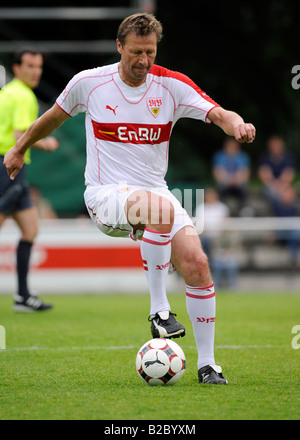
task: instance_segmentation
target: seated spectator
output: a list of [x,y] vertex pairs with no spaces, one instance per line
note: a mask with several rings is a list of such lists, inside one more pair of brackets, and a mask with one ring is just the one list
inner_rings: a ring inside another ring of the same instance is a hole
[[[232,137],[226,139],[222,150],[218,151],[213,158],[213,174],[219,193],[221,201],[227,204],[231,209],[231,215],[239,215],[241,211],[245,206],[247,197],[247,192],[250,175],[250,159],[247,153],[241,150],[241,145]],[[230,206],[233,200],[234,205]]]
[[269,201],[273,202],[277,200],[281,190],[284,186],[291,185],[294,179],[296,167],[294,159],[291,153],[287,152],[284,141],[280,136],[272,136],[267,143],[267,151],[261,156],[258,169],[258,174],[259,178],[263,184],[263,191]]
[[215,285],[219,288],[236,288],[238,279],[239,269],[237,254],[238,238],[234,232],[223,231],[224,221],[230,214],[229,208],[224,203],[220,201],[217,191],[213,188],[209,188],[204,191],[204,211],[201,205],[196,208],[196,217],[204,214],[204,228],[200,237],[204,251],[208,255],[211,260],[211,267]]
[[203,232],[200,237],[204,251],[210,258],[210,254],[212,243],[215,237],[219,236],[222,230],[223,222],[225,218],[229,217],[230,213],[229,208],[224,203],[219,200],[219,196],[217,192],[214,188],[208,188],[204,190],[204,210],[202,205],[196,206],[196,217],[199,218],[204,216],[203,221]]
[[[278,217],[298,217],[300,213],[299,205],[297,201],[297,194],[295,188],[289,185],[286,185],[279,189],[276,199],[273,204],[273,214]],[[283,230],[277,231],[276,235],[278,239],[288,247],[290,253],[291,263],[292,267],[296,267],[297,263],[300,240],[300,230],[287,229],[289,230]]]

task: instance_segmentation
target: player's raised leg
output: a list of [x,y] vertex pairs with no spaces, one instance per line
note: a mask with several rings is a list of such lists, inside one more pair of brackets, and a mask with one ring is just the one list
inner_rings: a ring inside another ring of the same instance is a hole
[[226,384],[227,382],[221,372],[221,367],[215,365],[214,350],[215,318],[215,291],[209,268],[207,257],[202,248],[200,240],[195,230],[191,226],[186,226],[178,231],[173,238],[172,243],[172,251],[171,260],[186,282],[186,302],[188,314],[192,323],[198,354],[198,362],[197,362],[199,382],[219,384]]
[[174,315],[171,311],[167,296],[166,288],[168,272],[168,268],[171,255],[171,241],[170,234],[174,220],[174,209],[172,203],[167,199],[147,191],[135,191],[128,199],[126,206],[126,210],[128,221],[135,230],[140,230],[144,231],[141,243],[141,254],[149,288],[151,303],[150,313],[151,329],[153,337],[175,337],[184,336],[185,330],[183,326],[175,319]]

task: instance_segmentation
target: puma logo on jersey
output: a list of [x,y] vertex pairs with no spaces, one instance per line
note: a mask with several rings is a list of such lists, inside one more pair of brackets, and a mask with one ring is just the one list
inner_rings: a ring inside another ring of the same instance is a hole
[[116,110],[118,106],[118,105],[114,108],[113,108],[108,105],[106,105],[105,109],[111,110],[114,114],[116,117]]

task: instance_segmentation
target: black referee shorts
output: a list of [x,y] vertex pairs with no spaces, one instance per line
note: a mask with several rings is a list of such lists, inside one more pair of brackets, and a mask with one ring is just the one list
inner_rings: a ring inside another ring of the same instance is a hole
[[24,165],[17,175],[13,181],[8,176],[6,168],[3,164],[4,156],[0,155],[0,212],[7,216],[11,215],[12,213],[26,209],[34,205],[30,193],[30,187],[28,183],[25,179],[26,177],[26,165]]

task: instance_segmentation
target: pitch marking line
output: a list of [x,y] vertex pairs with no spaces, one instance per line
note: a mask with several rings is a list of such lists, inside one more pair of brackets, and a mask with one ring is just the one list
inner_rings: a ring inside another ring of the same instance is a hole
[[[71,347],[41,347],[37,346],[25,347],[14,347],[8,348],[2,351],[60,351],[75,350],[73,351],[80,350],[123,350],[138,349],[140,346],[131,345],[126,346],[87,346],[79,347],[75,346]],[[288,347],[285,345],[276,345],[267,344],[263,345],[218,345],[214,348],[219,349],[237,349],[235,350],[244,349],[256,349],[275,348]],[[181,347],[184,349],[196,349],[196,346],[186,346],[182,345]]]

